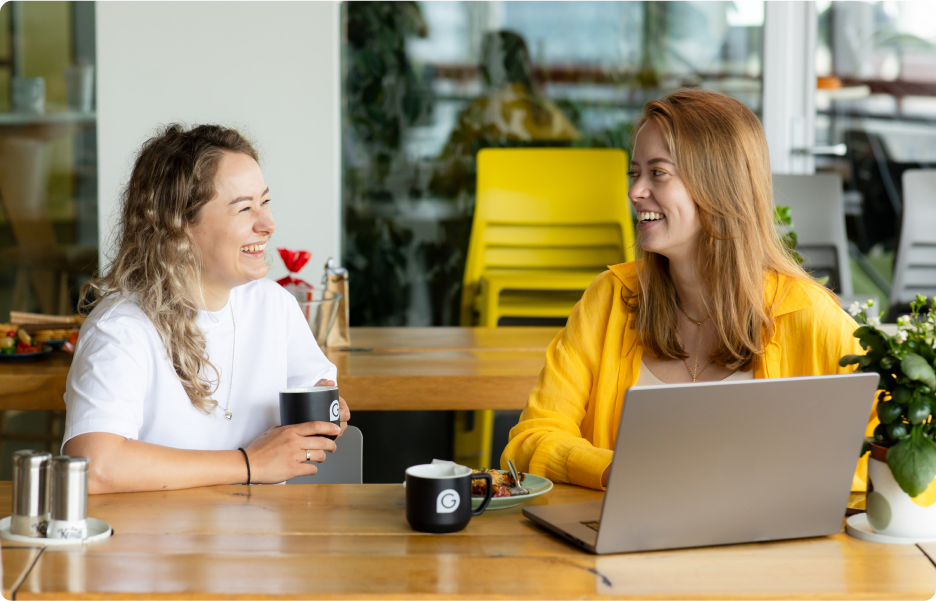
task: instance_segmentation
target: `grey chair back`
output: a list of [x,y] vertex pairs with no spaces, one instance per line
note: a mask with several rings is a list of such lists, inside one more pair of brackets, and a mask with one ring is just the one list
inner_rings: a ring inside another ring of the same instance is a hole
[[362,470],[363,448],[363,438],[360,429],[353,426],[348,426],[343,435],[336,441],[337,449],[334,453],[329,454],[324,462],[318,465],[318,472],[311,476],[301,476],[288,481],[287,484],[359,484],[363,483]]
[[796,175],[776,174],[772,175],[775,206],[790,206],[794,226],[793,230],[798,238],[797,251],[805,258],[804,267],[816,277],[830,276],[828,286],[841,296],[851,297],[853,293],[845,221],[842,180],[838,174],[821,173],[812,175]]
[[903,208],[902,225],[896,260],[893,283],[890,300],[892,306],[902,305],[914,301],[917,294],[922,294],[930,297],[936,295],[936,169],[908,170],[903,173]]

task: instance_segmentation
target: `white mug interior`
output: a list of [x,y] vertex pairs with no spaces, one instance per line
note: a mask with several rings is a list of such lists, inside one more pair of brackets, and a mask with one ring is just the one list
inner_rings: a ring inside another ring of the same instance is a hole
[[447,479],[449,478],[471,476],[472,470],[465,466],[454,464],[420,464],[422,465],[411,466],[406,470],[406,474],[415,477],[431,479]]

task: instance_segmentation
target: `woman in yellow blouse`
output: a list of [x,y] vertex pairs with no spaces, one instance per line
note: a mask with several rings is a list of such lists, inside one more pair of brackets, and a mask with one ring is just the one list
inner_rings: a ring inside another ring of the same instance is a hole
[[[785,251],[775,230],[770,165],[764,131],[756,116],[743,104],[726,96],[700,90],[683,90],[647,104],[636,124],[629,196],[638,214],[638,261],[613,266],[592,283],[548,349],[545,366],[503,454],[502,464],[512,457],[518,468],[550,479],[598,489],[605,488],[625,392],[632,385],[833,374],[852,370],[837,365],[841,355],[863,352],[852,334],[857,326],[831,293],[814,281]],[[852,488],[864,489],[864,465],[860,465]]]

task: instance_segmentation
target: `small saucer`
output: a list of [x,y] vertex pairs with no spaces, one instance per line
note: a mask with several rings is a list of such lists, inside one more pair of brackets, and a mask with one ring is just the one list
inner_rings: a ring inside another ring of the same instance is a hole
[[866,512],[849,516],[846,521],[846,531],[850,536],[867,541],[888,544],[901,544],[905,545],[929,542],[936,542],[936,537],[921,537],[917,538],[892,536],[878,533],[873,530],[868,522]]
[[10,533],[11,516],[0,519],[0,538],[27,544],[46,546],[63,546],[76,545],[100,541],[109,537],[113,534],[113,530],[106,522],[93,518],[87,518],[88,532],[88,537],[83,539],[53,539],[41,537],[29,537]]

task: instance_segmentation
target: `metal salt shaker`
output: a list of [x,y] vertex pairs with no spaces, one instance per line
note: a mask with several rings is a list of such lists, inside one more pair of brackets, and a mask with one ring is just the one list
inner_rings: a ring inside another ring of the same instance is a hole
[[88,537],[87,518],[88,486],[88,458],[71,456],[57,456],[52,459],[51,477],[52,483],[51,517],[48,528],[48,538],[83,539]]
[[13,453],[13,503],[10,530],[11,534],[30,537],[45,537],[49,520],[50,464],[52,453],[29,450],[21,450]]

